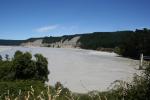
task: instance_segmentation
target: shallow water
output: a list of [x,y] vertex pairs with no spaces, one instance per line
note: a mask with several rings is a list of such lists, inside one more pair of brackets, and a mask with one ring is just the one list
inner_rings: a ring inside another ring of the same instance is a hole
[[[64,86],[68,87],[71,91],[76,92],[80,92],[82,93],[87,92],[92,90],[96,90],[105,91],[110,85],[110,84],[116,80],[124,80],[129,81],[131,80],[134,73],[140,73],[135,69],[138,68],[138,61],[121,57],[118,57],[118,55],[114,53],[110,53],[97,51],[90,50],[76,49],[53,48],[39,47],[0,47],[1,50],[0,53],[3,57],[5,54],[9,54],[11,58],[16,50],[27,51],[31,52],[32,54],[39,53],[43,54],[48,59],[49,65],[50,74],[49,76],[49,80],[48,84],[54,85],[57,81],[60,81]],[[4,49],[2,51],[2,48],[6,48]]]

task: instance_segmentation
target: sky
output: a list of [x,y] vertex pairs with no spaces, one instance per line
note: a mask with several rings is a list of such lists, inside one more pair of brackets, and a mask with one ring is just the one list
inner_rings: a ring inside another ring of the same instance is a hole
[[0,39],[26,39],[32,37],[55,36],[59,36],[72,34],[76,34],[94,32],[102,32],[128,30],[132,30],[144,28],[150,28],[150,0],[0,0]]

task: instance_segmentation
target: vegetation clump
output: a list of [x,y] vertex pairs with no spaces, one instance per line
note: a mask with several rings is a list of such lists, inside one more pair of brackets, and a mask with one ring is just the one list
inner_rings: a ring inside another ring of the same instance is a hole
[[139,58],[141,53],[143,53],[145,55],[150,56],[150,44],[149,46],[150,40],[150,30],[149,30],[145,28],[143,30],[139,30],[137,29],[136,31],[131,34],[127,33],[128,34],[124,34],[123,38],[122,36],[122,40],[120,44],[119,46],[118,44],[119,50],[120,51],[116,53],[118,53],[122,55],[122,56],[134,58]]
[[6,60],[2,60],[2,56],[0,62],[0,80],[28,80],[26,79],[33,80],[37,80],[44,81],[42,82],[48,81],[48,73],[49,75],[48,67],[48,63],[47,59],[40,54],[36,54],[34,55],[35,59],[34,61],[31,54],[32,53],[26,52],[24,53],[20,51],[16,51],[13,58],[11,60],[7,59]]

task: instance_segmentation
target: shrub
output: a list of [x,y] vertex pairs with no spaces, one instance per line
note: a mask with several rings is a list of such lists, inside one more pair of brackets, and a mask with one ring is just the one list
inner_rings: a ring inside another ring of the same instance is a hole
[[36,54],[35,56],[36,60],[33,60],[32,57],[31,53],[27,52],[24,53],[20,51],[16,51],[13,58],[11,59],[13,60],[0,61],[0,80],[10,80],[19,79],[24,80],[28,79],[37,80],[44,81],[42,82],[48,81],[48,73],[49,75],[48,67],[48,63],[47,59],[40,54]]

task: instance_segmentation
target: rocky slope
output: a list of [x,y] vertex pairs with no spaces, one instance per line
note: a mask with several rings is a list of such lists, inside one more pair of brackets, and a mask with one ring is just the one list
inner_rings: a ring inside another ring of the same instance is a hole
[[79,48],[80,43],[78,43],[78,41],[80,38],[80,36],[76,36],[71,39],[64,39],[66,40],[62,39],[60,41],[49,43],[43,43],[43,39],[39,39],[32,41],[25,42],[20,45],[25,46],[44,46],[48,47],[61,48]]
[[43,39],[38,39],[34,41],[30,41],[22,43],[21,46],[42,46],[42,43]]

